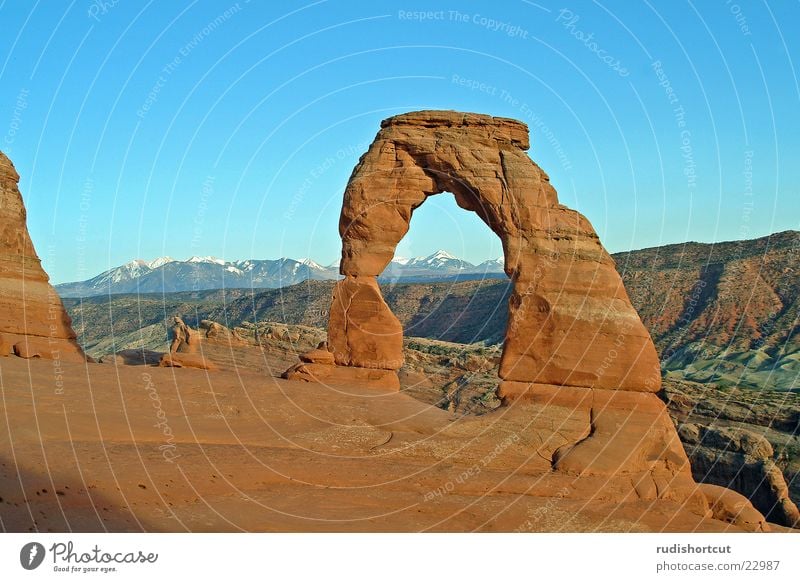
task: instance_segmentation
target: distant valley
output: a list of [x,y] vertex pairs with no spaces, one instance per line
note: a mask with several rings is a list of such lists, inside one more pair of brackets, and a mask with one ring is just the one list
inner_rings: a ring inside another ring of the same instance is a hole
[[[685,243],[613,255],[633,303],[653,337],[661,356],[664,373],[676,379],[749,388],[795,389],[800,371],[800,336],[797,332],[798,320],[800,233],[789,231],[758,239],[715,244]],[[116,295],[64,300],[82,344],[95,356],[132,346],[143,338],[141,330],[147,329],[152,342],[166,339],[165,319],[178,313],[194,325],[206,318],[233,327],[245,322],[277,322],[325,328],[333,282],[320,275],[289,286],[271,289],[231,288],[184,292]],[[480,343],[491,345],[501,343],[505,332],[509,281],[502,273],[474,273],[474,280],[458,280],[458,273],[467,271],[463,265],[441,270],[440,281],[410,282],[404,277],[382,277],[383,294],[409,336],[467,344]],[[145,276],[157,279],[165,267],[182,268],[178,261],[155,267]],[[432,264],[420,266],[418,261],[411,272],[420,278],[426,270],[432,278]],[[320,272],[315,267],[295,261],[290,271]],[[139,293],[144,293],[139,277]]]

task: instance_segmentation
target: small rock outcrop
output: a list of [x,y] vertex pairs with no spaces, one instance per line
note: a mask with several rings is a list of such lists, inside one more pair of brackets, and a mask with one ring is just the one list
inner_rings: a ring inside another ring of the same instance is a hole
[[209,360],[199,347],[201,339],[213,341],[230,337],[232,332],[222,325],[205,319],[201,324],[201,328],[199,332],[193,329],[179,316],[175,314],[169,331],[170,339],[170,351],[162,356],[159,362],[159,367],[192,368],[215,371],[219,368]]
[[765,517],[752,506],[749,499],[731,489],[711,484],[700,484],[699,487],[706,499],[713,517],[718,520],[727,522],[738,526],[746,531],[755,532],[766,532],[770,530]]
[[215,371],[219,368],[202,355],[195,353],[169,353],[162,356],[159,362],[159,367],[182,368],[192,368],[211,371]]
[[400,390],[399,378],[394,371],[375,368],[349,367],[336,365],[334,355],[329,351],[327,342],[321,342],[317,347],[299,355],[300,363],[293,366],[283,373],[282,377],[289,380],[337,385],[344,385],[354,382],[362,382],[367,383],[376,388],[394,390]]
[[237,332],[217,322],[208,319],[199,321],[198,331],[204,339],[225,344],[242,344],[246,341]]
[[180,316],[175,315],[169,332],[170,336],[170,354],[174,354],[179,352],[184,353],[192,353],[196,352],[197,346],[194,337],[194,332],[183,320]]
[[37,255],[27,229],[26,212],[18,186],[19,176],[14,166],[7,156],[0,151],[0,356],[13,355],[25,358],[40,358],[69,361],[86,361],[86,357],[76,341],[76,335],[59,296],[51,285]]

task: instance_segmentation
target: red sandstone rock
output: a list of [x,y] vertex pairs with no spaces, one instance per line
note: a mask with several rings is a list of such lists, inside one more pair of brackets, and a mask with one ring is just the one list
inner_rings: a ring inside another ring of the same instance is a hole
[[569,410],[577,423],[583,423],[583,432],[573,437],[572,441],[557,448],[552,455],[552,469],[580,477],[580,488],[605,490],[605,495],[612,495],[611,481],[632,484],[636,497],[643,500],[666,499],[682,503],[700,515],[707,511],[705,500],[697,494],[688,459],[663,402],[654,394],[523,383],[505,381],[500,384],[499,394],[507,405],[534,405],[537,414],[545,414],[548,408],[559,407]]
[[10,160],[0,151],[0,330],[6,338],[7,343],[22,346],[14,351],[30,355],[39,352],[39,357],[77,361],[86,361],[84,354],[75,340],[76,336],[71,326],[71,321],[42,267],[27,230],[25,209],[18,187],[19,176]]
[[177,315],[173,317],[173,322],[170,331],[170,353],[174,354],[178,352],[185,353],[195,353],[197,350],[197,337],[194,331],[183,321],[181,317]]
[[687,457],[663,403],[654,394],[660,387],[660,368],[654,345],[632,305],[611,260],[586,217],[559,204],[547,175],[526,155],[528,136],[527,126],[513,120],[453,112],[425,111],[389,118],[355,169],[346,188],[339,226],[343,245],[340,271],[344,278],[334,289],[328,328],[328,343],[336,365],[303,362],[286,371],[284,378],[323,383],[371,382],[398,385],[395,371],[402,363],[402,328],[382,298],[376,279],[393,257],[397,245],[408,230],[413,211],[430,196],[449,190],[460,207],[473,211],[502,239],[506,271],[515,285],[509,301],[509,320],[500,367],[500,397],[534,420],[553,419],[539,438],[536,453],[521,465],[522,472],[547,461],[550,472],[573,479],[565,497],[613,503],[633,500],[674,502],[698,516],[710,516],[708,501],[694,483]]
[[654,345],[629,300],[613,262],[585,217],[561,205],[547,175],[524,152],[529,147],[527,126],[515,120],[449,111],[421,111],[385,119],[377,136],[356,167],[347,186],[339,226],[343,246],[340,273],[345,276],[334,292],[329,324],[329,343],[339,365],[397,369],[402,361],[401,327],[382,299],[375,280],[392,259],[397,245],[406,233],[414,210],[431,195],[451,191],[460,207],[475,212],[503,240],[505,270],[514,282],[500,376],[505,380],[655,393],[660,387],[660,368]]
[[[30,398],[31,385],[52,393],[53,367],[50,362],[1,359],[6,414],[4,427],[20,461],[0,466],[4,528],[9,531],[50,530],[130,530],[133,517],[148,531],[186,530],[371,531],[715,532],[743,530],[736,525],[708,518],[680,501],[638,498],[631,477],[575,476],[551,469],[552,451],[585,435],[587,413],[563,406],[519,402],[479,417],[460,417],[419,401],[404,392],[376,390],[357,382],[331,387],[314,382],[302,384],[259,375],[220,371],[208,379],[203,372],[172,373],[171,369],[99,366],[64,365],[65,390],[58,397]],[[114,508],[128,507],[117,521],[114,511],[100,512],[77,492],[89,477],[96,498]],[[254,470],[253,456],[242,452],[247,445],[274,470]],[[175,464],[167,461],[157,446],[175,443]],[[209,477],[221,467],[232,477],[228,485]],[[240,491],[257,492],[259,504],[242,496]],[[164,507],[192,520],[179,523]],[[170,434],[153,425],[164,420]],[[55,493],[67,484],[66,498]],[[177,466],[184,475],[174,480]],[[44,487],[50,494],[34,495]]]
[[163,355],[159,363],[159,367],[189,368],[193,368],[211,371],[215,371],[219,368],[199,354],[193,353],[170,353]]
[[392,370],[398,370],[403,364],[402,341],[402,327],[399,321],[390,310],[383,299],[375,277],[349,276],[338,282],[334,289],[329,319],[328,338],[336,363],[342,366],[351,366]]
[[99,359],[99,363],[119,366],[126,365],[130,366],[151,365],[159,365],[164,354],[163,353],[145,349],[126,349],[115,353],[103,356]]
[[755,532],[760,531],[765,532],[769,531],[769,527],[763,515],[755,509],[746,497],[730,489],[711,484],[699,484],[698,488],[705,496],[709,504],[714,519],[728,522],[738,526],[747,531]]
[[239,345],[247,343],[237,332],[217,322],[209,320],[202,320],[199,324],[198,334],[204,339],[210,341],[222,344],[235,345]]
[[328,385],[342,385],[365,384],[375,388],[385,389],[393,391],[399,391],[400,387],[398,376],[394,371],[379,369],[370,369],[351,366],[343,366],[315,363],[309,363],[301,362],[283,373],[283,378],[296,381],[313,382]]
[[318,349],[314,349],[299,355],[301,362],[331,365],[335,365],[335,360],[333,354],[326,350]]
[[42,341],[37,338],[25,338],[25,339],[13,345],[13,354],[24,359],[39,358],[52,359],[52,352],[47,349],[47,340]]

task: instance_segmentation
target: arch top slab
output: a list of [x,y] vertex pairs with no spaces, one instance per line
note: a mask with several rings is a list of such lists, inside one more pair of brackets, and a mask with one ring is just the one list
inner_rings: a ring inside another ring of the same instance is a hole
[[345,277],[335,288],[329,323],[329,345],[338,365],[395,370],[402,365],[402,326],[382,299],[376,278],[393,258],[396,246],[408,231],[413,212],[430,196],[451,191],[460,207],[475,212],[502,241],[505,258],[505,270],[515,286],[509,302],[509,318],[500,370],[507,395],[522,391],[531,383],[651,392],[660,389],[660,366],[652,340],[632,306],[613,262],[586,217],[560,204],[548,176],[526,153],[530,145],[527,125],[516,120],[454,111],[418,111],[385,119],[374,141],[355,167],[345,190],[339,226],[342,243],[341,274]]
[[426,128],[439,130],[446,129],[454,129],[458,131],[471,131],[475,129],[474,136],[479,138],[481,130],[487,130],[490,137],[500,142],[507,141],[523,150],[530,148],[529,131],[526,124],[511,118],[498,117],[482,114],[437,110],[426,110],[401,114],[381,121],[381,128],[400,127]]
[[486,224],[504,240],[542,220],[535,210],[558,204],[556,192],[549,183],[549,177],[524,153],[530,146],[527,125],[516,120],[485,115],[450,111],[420,111],[400,115],[384,120],[375,139],[355,168],[345,191],[339,226],[343,244],[340,270],[343,275],[379,275],[393,258],[396,246],[408,230],[413,211],[432,195],[447,191],[453,193],[459,206],[477,213]]

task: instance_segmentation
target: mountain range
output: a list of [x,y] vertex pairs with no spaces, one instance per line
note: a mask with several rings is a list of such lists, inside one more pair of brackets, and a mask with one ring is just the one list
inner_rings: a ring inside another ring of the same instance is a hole
[[[664,372],[683,380],[753,388],[769,387],[795,391],[800,373],[800,266],[800,232],[788,231],[753,240],[712,244],[690,243],[657,247],[613,255],[633,304],[651,334],[660,353]],[[267,321],[326,328],[333,281],[307,279],[304,283],[271,290],[232,285],[220,289],[189,293],[99,296],[87,299],[64,300],[83,346],[95,357],[120,348],[119,339],[148,326],[160,326],[159,336],[166,335],[165,315],[180,314],[193,325],[206,318],[234,327],[245,321]],[[465,281],[425,282],[385,279],[381,283],[385,299],[400,320],[407,335],[454,342],[496,344],[502,342],[506,325],[510,281],[503,276],[477,276]],[[405,261],[420,272],[443,267],[454,258],[436,253],[425,259]],[[157,273],[170,265],[179,266],[189,262],[167,263],[151,271]],[[287,264],[304,266],[314,274],[310,266],[286,259]],[[198,260],[195,264],[212,265]]]
[[[325,267],[308,258],[264,260],[253,259],[229,262],[219,258],[195,256],[183,261],[165,256],[149,261],[137,259],[106,271],[86,281],[64,283],[55,286],[60,296],[69,298],[132,293],[164,293],[239,288],[264,289],[285,287],[309,280],[336,280],[339,276],[337,263]],[[503,259],[490,260],[476,265],[455,257],[442,249],[428,256],[413,258],[395,258],[380,277],[382,282],[421,282],[448,279],[469,279],[482,278],[487,275],[503,275]]]

